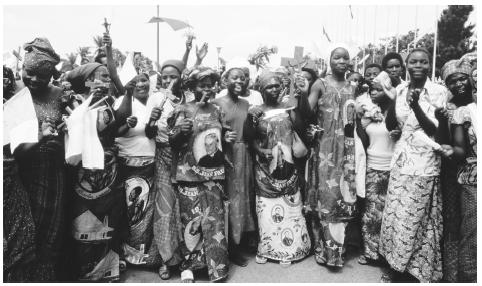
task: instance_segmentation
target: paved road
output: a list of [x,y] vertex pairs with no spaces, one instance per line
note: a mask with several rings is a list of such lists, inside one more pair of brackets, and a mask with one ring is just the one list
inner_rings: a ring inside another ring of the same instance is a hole
[[[254,254],[249,256],[249,265],[246,267],[231,266],[229,276],[227,282],[236,283],[243,283],[267,282],[278,283],[283,282],[287,283],[304,282],[318,283],[323,282],[332,282],[336,283],[341,282],[358,282],[362,283],[379,282],[384,268],[380,266],[371,266],[358,264],[356,258],[356,254],[348,255],[344,268],[337,271],[333,271],[323,266],[319,266],[315,261],[312,255],[288,267],[283,267],[276,263],[272,262],[262,265],[256,264]],[[180,282],[180,276],[179,272],[174,273],[170,280],[164,281],[160,279],[155,269],[147,269],[140,267],[131,267],[127,272],[121,275],[121,282],[148,282],[152,283],[157,282]],[[208,278],[206,273],[201,272],[195,276],[197,282],[209,282]]]

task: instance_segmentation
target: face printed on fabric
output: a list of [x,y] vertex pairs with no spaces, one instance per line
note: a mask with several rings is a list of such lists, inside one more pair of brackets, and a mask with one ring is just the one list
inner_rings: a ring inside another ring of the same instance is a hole
[[174,92],[179,90],[180,86],[180,75],[177,69],[171,66],[166,66],[161,72],[161,87],[165,89],[167,89],[172,81],[176,81],[176,82],[173,87]]
[[230,94],[234,94],[238,96],[244,94],[246,91],[247,86],[246,85],[246,80],[245,73],[240,69],[233,69],[231,70],[230,70],[228,75],[226,81],[227,88]]
[[197,83],[194,92],[196,101],[199,102],[205,94],[204,102],[206,102],[212,97],[213,97],[214,93],[213,89],[214,85],[211,78],[210,77],[206,77],[199,81]]
[[30,91],[34,93],[36,92],[45,90],[48,86],[49,83],[52,76],[52,72],[50,70],[46,70],[42,69],[32,70],[25,66],[22,72],[22,77],[23,81]]
[[275,102],[277,101],[281,91],[281,83],[277,78],[274,78],[270,79],[264,90],[263,94],[266,102]]
[[348,67],[349,60],[350,60],[348,51],[346,49],[342,48],[337,48],[332,52],[332,56],[330,58],[330,66],[332,70],[333,73],[338,74],[343,74],[347,71]]
[[137,77],[136,82],[134,93],[134,97],[140,100],[146,99],[149,95],[149,88],[150,82],[148,78],[146,76],[142,75],[141,77],[141,75]]
[[402,76],[402,72],[403,72],[402,66],[399,60],[397,59],[391,59],[387,62],[386,66],[386,70],[385,71],[391,76],[398,77]]
[[447,77],[446,83],[448,88],[453,95],[457,97],[458,96],[463,96],[470,89],[469,76],[465,74],[461,73],[455,73]]
[[375,82],[373,83],[372,83],[369,94],[371,99],[373,103],[377,104],[381,102],[382,102],[385,97],[385,94],[383,88],[380,83],[376,82]]
[[217,148],[218,142],[218,138],[216,134],[214,133],[210,133],[205,136],[205,149],[207,154],[212,156],[219,149]]
[[365,72],[364,77],[368,82],[372,83],[373,81],[373,79],[375,79],[381,71],[378,67],[369,67],[371,68],[367,68]]
[[429,55],[424,52],[420,51],[416,51],[411,54],[410,54],[408,59],[407,62],[407,66],[408,74],[409,72],[411,78],[415,80],[420,80],[424,79],[428,76],[430,69],[430,64]]

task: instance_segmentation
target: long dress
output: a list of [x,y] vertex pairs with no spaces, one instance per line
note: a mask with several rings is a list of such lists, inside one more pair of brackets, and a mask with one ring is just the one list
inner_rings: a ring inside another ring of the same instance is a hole
[[275,114],[262,117],[257,128],[257,138],[256,143],[260,148],[272,150],[273,158],[269,160],[256,156],[255,171],[257,210],[259,233],[259,239],[257,255],[263,257],[284,262],[300,260],[309,254],[311,247],[311,243],[302,211],[302,203],[298,170],[295,166],[293,152],[294,132],[289,113],[282,109],[267,111]]
[[[425,134],[417,120],[413,111],[408,105],[406,100],[409,88],[409,83],[397,85],[396,116],[402,132],[401,137],[396,144],[391,166],[392,166],[381,226],[379,252],[386,260],[392,269],[401,272],[407,272],[422,282],[436,282],[442,278],[441,242],[442,236],[442,202],[439,179],[441,159],[429,143],[430,138]],[[447,90],[442,86],[433,83],[427,80],[419,101],[419,105],[428,118],[437,125],[434,114],[435,108],[444,106],[447,99]]]
[[217,105],[221,108],[223,126],[237,132],[237,137],[234,143],[225,144],[224,148],[224,152],[227,156],[230,165],[226,169],[226,178],[225,189],[229,199],[229,234],[235,244],[239,244],[241,240],[243,233],[256,230],[255,219],[255,198],[253,169],[247,166],[252,166],[252,159],[248,150],[248,144],[244,141],[243,128],[249,106],[247,101],[241,98],[235,102],[227,95],[214,100],[213,104]]
[[184,97],[179,103],[175,103],[163,93],[160,93],[151,99],[155,102],[151,104],[158,106],[162,104],[163,111],[157,123],[155,166],[155,197],[154,202],[155,206],[154,213],[154,237],[160,253],[164,262],[168,265],[175,265],[179,263],[181,259],[179,250],[181,226],[179,212],[179,201],[171,179],[173,160],[173,153],[168,141],[167,119],[177,105],[184,103]]
[[459,168],[457,175],[457,181],[462,187],[460,198],[461,203],[460,208],[461,212],[460,241],[458,253],[458,275],[457,282],[477,282],[477,137],[476,114],[477,110],[475,102],[465,107],[458,108],[454,113],[453,123],[463,125],[467,135],[468,141],[468,148],[466,158]]
[[[60,262],[63,249],[65,220],[65,204],[66,200],[65,191],[65,172],[63,139],[60,135],[35,146],[28,156],[18,161],[20,178],[28,195],[33,218],[36,230],[37,265],[38,281],[54,281],[59,279],[61,265]],[[38,120],[39,131],[41,123],[47,119],[54,121],[56,125],[62,123],[61,116],[60,89],[51,86],[51,91],[55,93],[48,102],[38,102],[33,98],[34,107]]]
[[176,108],[168,121],[170,130],[176,131],[175,123],[184,118],[191,118],[193,122],[193,134],[182,141],[182,146],[177,146],[171,141],[171,145],[175,151],[174,170],[182,227],[182,237],[181,250],[184,260],[181,264],[181,270],[195,270],[207,267],[210,280],[215,281],[226,278],[228,274],[228,262],[227,235],[225,231],[225,197],[223,183],[225,177],[224,168],[224,156],[222,152],[221,138],[222,124],[219,110],[215,106],[210,105],[202,110],[194,103],[187,103]]
[[355,104],[354,98],[355,88],[348,81],[338,90],[332,79],[326,79],[324,92],[318,101],[318,111],[317,115],[318,125],[324,129],[324,134],[318,140],[314,153],[309,160],[308,187],[308,204],[315,217],[312,223],[313,235],[315,242],[315,258],[318,263],[330,266],[342,267],[344,262],[342,256],[344,248],[346,224],[355,217],[356,205],[354,147],[354,140],[353,135],[355,116],[354,110]]
[[[132,116],[138,117],[138,123],[134,128],[130,128],[124,136],[115,138],[116,145],[119,149],[119,174],[125,201],[127,205],[127,221],[125,221],[129,228],[129,232],[127,240],[122,245],[122,249],[125,259],[128,263],[136,265],[159,266],[162,264],[162,259],[154,239],[154,229],[153,225],[154,217],[154,208],[155,190],[154,186],[155,166],[154,162],[155,150],[155,140],[146,137],[144,120],[150,115],[150,110],[142,103],[138,100],[134,98],[132,105]],[[118,108],[124,97],[120,97],[116,101],[114,108]]]
[[35,234],[35,226],[30,207],[28,196],[23,187],[19,179],[17,162],[14,159],[9,150],[5,150],[5,146],[9,149],[9,145],[4,146],[3,161],[3,203],[4,237],[3,264],[4,282],[23,282],[34,281],[37,279],[31,276],[30,271],[27,270],[36,257]]
[[[102,142],[104,153],[104,168],[100,170],[83,168],[81,163],[72,169],[73,186],[71,206],[69,209],[72,216],[71,235],[74,241],[73,247],[74,251],[75,278],[84,281],[114,281],[119,279],[119,259],[122,255],[121,242],[126,239],[128,231],[126,221],[126,204],[119,174],[118,149],[114,145],[114,139],[113,134],[104,134]],[[102,120],[104,124],[112,124],[114,120],[112,108],[105,106],[98,114],[111,114],[107,116],[103,116],[97,119]]]

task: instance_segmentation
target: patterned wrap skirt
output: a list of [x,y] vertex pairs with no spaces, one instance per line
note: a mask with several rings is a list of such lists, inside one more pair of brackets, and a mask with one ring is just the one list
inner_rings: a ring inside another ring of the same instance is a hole
[[202,269],[207,267],[210,281],[215,281],[226,278],[228,274],[228,243],[227,241],[225,209],[227,209],[223,186],[223,182],[211,181],[205,182],[178,182],[177,187],[179,199],[183,238],[181,245],[181,250],[184,260],[181,265],[181,270],[192,270]]
[[386,200],[385,208],[382,215],[382,221],[379,250],[380,254],[385,257],[391,268],[400,272],[408,272],[421,282],[436,282],[442,279],[442,267],[441,242],[443,229],[442,224],[442,201],[439,176],[419,176],[400,174],[399,167],[399,161],[391,171]]
[[129,263],[135,265],[158,266],[162,265],[162,259],[154,239],[153,227],[155,191],[154,184],[154,170],[155,166],[153,157],[132,157],[128,158],[120,158],[120,172],[122,180],[124,196],[127,206],[127,223],[129,227],[129,235],[126,241],[122,246],[125,260]]

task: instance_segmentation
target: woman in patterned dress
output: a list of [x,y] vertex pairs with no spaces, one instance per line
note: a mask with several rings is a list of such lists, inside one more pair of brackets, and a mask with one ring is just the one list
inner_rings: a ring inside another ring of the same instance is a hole
[[[379,107],[381,117],[380,120],[357,120],[357,132],[366,150],[367,157],[366,184],[365,193],[366,201],[362,212],[361,225],[363,245],[363,254],[358,258],[358,263],[363,264],[367,264],[369,260],[373,261],[379,259],[378,248],[378,244],[383,211],[390,172],[390,164],[393,152],[395,141],[391,138],[394,134],[387,131],[385,124],[385,118],[389,107],[393,104],[393,100],[385,91],[383,84],[384,71],[373,80],[368,93],[372,102]],[[361,103],[357,100],[357,108]]]
[[[61,61],[46,38],[37,38],[33,41],[24,45],[26,51],[22,76],[26,87],[21,90],[4,105],[5,122],[10,142],[11,151],[17,162],[21,182],[28,196],[36,233],[35,238],[36,257],[33,276],[36,281],[57,281],[63,273],[61,261],[65,220],[65,173],[63,137],[57,133],[57,127],[62,121],[61,103],[60,98],[63,90],[50,84],[51,77],[58,73],[54,67]],[[22,122],[27,117],[32,118],[33,125],[27,125]],[[24,101],[19,104],[21,96],[30,103],[26,106]],[[27,134],[34,134],[28,140],[24,140]],[[32,127],[20,129],[26,126]]]
[[476,282],[476,184],[476,146],[477,136],[476,136],[472,111],[476,109],[476,97],[473,96],[474,88],[470,78],[473,68],[468,60],[462,58],[458,60],[451,60],[442,67],[442,76],[448,88],[453,96],[446,108],[440,108],[435,111],[437,118],[440,122],[440,127],[443,131],[443,142],[454,146],[454,156],[443,158],[441,179],[442,183],[444,224],[443,267],[444,280],[451,282]]
[[393,279],[395,271],[410,274],[422,282],[436,282],[442,278],[442,264],[440,247],[442,235],[442,207],[439,176],[440,168],[440,155],[436,152],[446,150],[432,140],[436,134],[438,122],[435,118],[434,109],[445,106],[447,99],[447,89],[430,81],[428,77],[430,69],[430,56],[426,50],[418,48],[411,51],[407,58],[407,66],[410,76],[410,81],[397,86],[394,112],[389,112],[386,121],[389,132],[395,128],[388,122],[398,122],[395,127],[401,130],[401,136],[396,144],[391,166],[391,170],[384,210],[382,216],[379,250],[390,266],[391,271],[382,276],[382,281]]
[[356,206],[355,181],[354,142],[355,104],[354,98],[355,94],[355,86],[351,85],[349,81],[345,80],[345,76],[350,58],[347,50],[339,47],[331,51],[330,62],[332,73],[319,83],[320,87],[316,88],[317,82],[312,86],[308,95],[308,82],[301,86],[302,94],[300,98],[301,115],[310,116],[316,116],[319,126],[325,130],[322,137],[318,139],[318,144],[309,162],[308,183],[308,204],[317,217],[313,222],[313,234],[315,242],[315,260],[320,264],[335,267],[343,267],[344,261],[342,256],[344,252],[345,230],[347,223],[354,218]]
[[171,114],[168,119],[169,137],[170,144],[173,149],[173,174],[176,184],[183,238],[180,247],[184,259],[181,264],[181,282],[194,282],[193,270],[208,268],[209,279],[214,282],[226,279],[228,272],[228,248],[225,227],[225,222],[224,163],[223,143],[233,142],[237,135],[234,131],[223,132],[221,114],[217,107],[207,101],[214,96],[214,87],[219,78],[216,72],[209,68],[197,67],[188,74],[196,100],[178,106]]
[[[305,220],[302,214],[302,201],[300,189],[299,175],[294,161],[295,157],[304,157],[307,152],[294,152],[295,148],[303,144],[295,130],[293,124],[295,113],[290,109],[286,109],[283,103],[277,101],[281,91],[281,79],[273,73],[266,72],[260,76],[259,83],[265,103],[259,107],[251,107],[246,124],[246,136],[251,137],[251,144],[256,153],[255,168],[255,179],[257,186],[257,209],[259,232],[259,241],[256,262],[261,264],[266,263],[268,259],[280,261],[280,264],[288,265],[293,261],[301,260],[309,254],[311,246]],[[302,133],[306,130],[298,130]]]

